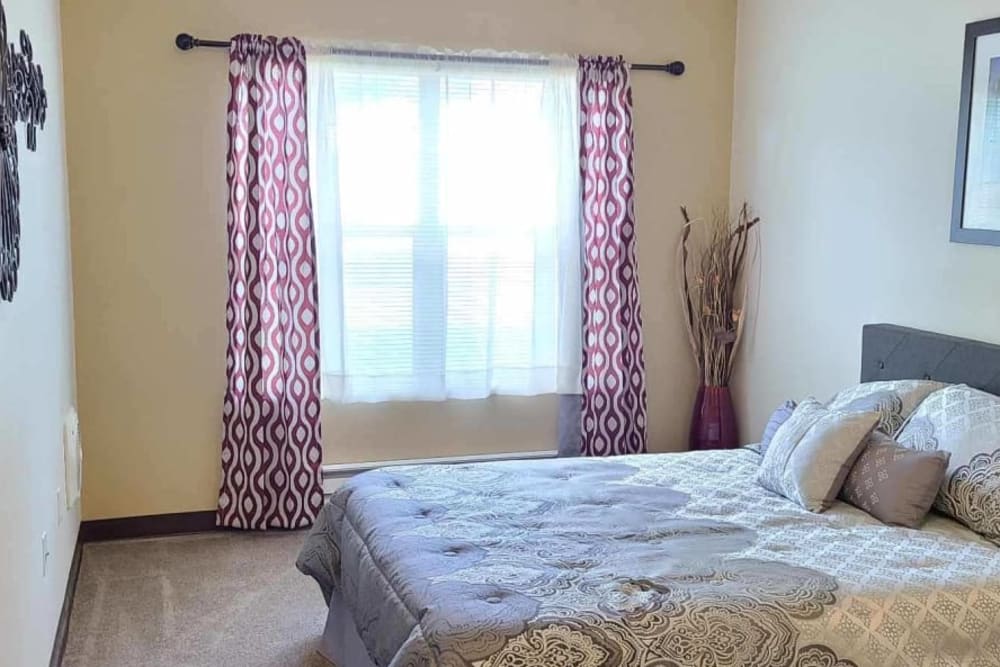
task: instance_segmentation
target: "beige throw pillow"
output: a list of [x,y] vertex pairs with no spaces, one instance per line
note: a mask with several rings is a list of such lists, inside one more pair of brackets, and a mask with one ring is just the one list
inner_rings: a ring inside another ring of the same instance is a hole
[[897,380],[893,381],[878,381],[859,384],[842,390],[827,403],[829,409],[851,412],[861,412],[874,411],[879,413],[879,419],[876,429],[887,435],[894,436],[909,416],[929,394],[947,386],[943,383],[929,380]]
[[789,419],[779,427],[760,465],[757,480],[763,487],[787,497],[809,511],[822,512],[829,508],[839,493],[846,477],[867,438],[879,420],[878,412],[844,412],[827,408],[811,397],[798,405]]

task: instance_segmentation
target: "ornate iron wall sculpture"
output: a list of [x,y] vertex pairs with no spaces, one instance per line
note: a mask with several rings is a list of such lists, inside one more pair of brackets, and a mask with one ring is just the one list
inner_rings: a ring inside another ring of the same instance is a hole
[[45,126],[47,102],[41,66],[34,63],[31,41],[24,31],[20,31],[20,53],[7,40],[7,26],[5,10],[0,0],[0,300],[11,301],[17,288],[17,277],[20,260],[20,237],[18,151],[15,122],[26,123],[26,145],[29,150],[36,150],[36,130]]

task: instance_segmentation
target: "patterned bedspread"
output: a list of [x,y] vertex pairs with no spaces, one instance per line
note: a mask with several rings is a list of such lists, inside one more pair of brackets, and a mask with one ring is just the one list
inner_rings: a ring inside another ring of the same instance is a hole
[[811,514],[753,482],[760,458],[753,450],[735,451],[382,469],[357,476],[333,495],[299,555],[298,568],[316,579],[327,596],[336,587],[353,613],[361,637],[377,665],[457,665],[528,667],[622,665],[847,667],[905,665],[1000,665],[1000,550],[950,520],[933,515],[921,531],[889,527],[841,502],[822,515]]

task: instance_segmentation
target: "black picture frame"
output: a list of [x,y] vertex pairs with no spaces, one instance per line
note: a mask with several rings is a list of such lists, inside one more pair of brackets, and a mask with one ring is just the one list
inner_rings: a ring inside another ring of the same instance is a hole
[[1000,231],[964,227],[964,221],[966,186],[974,77],[975,72],[977,39],[982,36],[1000,33],[1000,17],[966,24],[963,67],[962,73],[960,107],[952,209],[951,242],[982,245],[1000,246]]

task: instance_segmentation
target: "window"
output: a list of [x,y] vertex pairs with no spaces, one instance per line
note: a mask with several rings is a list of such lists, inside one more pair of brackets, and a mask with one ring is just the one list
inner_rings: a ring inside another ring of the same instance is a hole
[[472,58],[462,61],[395,56],[310,55],[308,77],[310,160],[318,249],[324,399],[342,401],[427,400],[579,391],[581,359],[579,136],[576,63],[533,64]]

